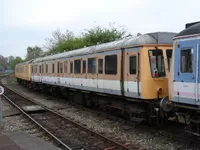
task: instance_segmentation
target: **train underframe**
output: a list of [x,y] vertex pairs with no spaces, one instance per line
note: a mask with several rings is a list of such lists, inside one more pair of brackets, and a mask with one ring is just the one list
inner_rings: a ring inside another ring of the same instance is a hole
[[115,116],[121,117],[124,119],[137,123],[145,122],[153,126],[163,127],[163,126],[167,125],[168,116],[160,108],[160,100],[150,100],[136,99],[132,99],[125,97],[106,94],[87,91],[56,86],[39,83],[35,82],[23,81],[19,79],[18,78],[17,82],[24,85],[28,88],[32,89],[46,93],[50,93],[56,95],[60,95],[64,96],[67,100],[81,105],[87,107],[89,107],[93,109],[97,109]]

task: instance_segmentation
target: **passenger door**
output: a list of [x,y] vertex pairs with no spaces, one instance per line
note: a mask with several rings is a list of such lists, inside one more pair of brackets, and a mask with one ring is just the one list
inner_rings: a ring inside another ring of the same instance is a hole
[[175,71],[178,70],[178,72],[174,72],[175,85],[174,89],[177,93],[176,94],[178,98],[178,99],[175,100],[181,103],[194,104],[196,104],[197,97],[196,93],[197,87],[198,75],[196,75],[196,69],[195,71],[196,66],[195,64],[197,57],[197,50],[196,43],[197,45],[197,40],[189,40],[187,41],[183,40],[185,41],[181,41],[177,44],[180,46],[177,46],[175,56]]
[[104,93],[104,85],[103,81],[104,73],[104,56],[101,56],[97,57],[97,67],[98,65],[97,70],[97,74],[98,80],[97,78],[98,82],[97,80],[98,84],[98,91],[102,93]]
[[125,82],[124,80],[125,86],[125,95],[129,97],[135,98],[139,98],[140,96],[140,90],[139,73],[139,52],[138,54],[139,48],[129,48],[131,49],[126,49],[125,64],[126,69],[125,72]]

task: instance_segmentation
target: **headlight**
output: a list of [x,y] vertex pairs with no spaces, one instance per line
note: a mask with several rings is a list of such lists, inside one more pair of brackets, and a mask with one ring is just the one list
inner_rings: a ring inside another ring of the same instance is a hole
[[163,89],[162,88],[158,88],[157,91],[158,93],[162,93],[163,91]]

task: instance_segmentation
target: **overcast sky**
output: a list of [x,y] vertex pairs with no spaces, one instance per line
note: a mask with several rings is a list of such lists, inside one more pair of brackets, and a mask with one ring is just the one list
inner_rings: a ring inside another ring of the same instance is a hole
[[115,22],[116,26],[124,26],[133,34],[160,31],[179,32],[185,27],[185,23],[197,21],[200,21],[200,1],[198,0],[125,0],[0,0],[0,54],[4,56],[20,56],[24,58],[26,54],[26,48],[29,46],[36,46],[34,45],[42,46],[45,42],[45,37],[51,37],[52,32],[58,28],[62,31],[68,29],[76,34],[78,34],[85,29],[91,28],[96,25],[108,26],[110,22]]

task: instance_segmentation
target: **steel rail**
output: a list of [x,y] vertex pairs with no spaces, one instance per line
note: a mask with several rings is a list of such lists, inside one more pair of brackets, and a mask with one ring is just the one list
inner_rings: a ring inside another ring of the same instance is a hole
[[[5,85],[1,82],[1,84],[9,90],[22,97],[38,105],[39,105],[46,109],[45,110],[50,112],[68,121],[78,128],[83,130],[102,139],[107,141],[111,143],[117,147],[124,150],[135,150],[139,148],[130,149],[127,147],[115,141],[93,131],[87,128],[86,128],[75,122],[62,115],[57,112],[50,109],[46,106],[38,102],[36,102],[31,99],[20,93],[17,93],[15,90],[11,89]],[[50,132],[44,127],[41,125],[34,119],[24,111],[16,104],[4,94],[3,96],[13,105],[21,112],[33,122],[52,137],[60,144],[69,150],[73,150],[69,147]]]
[[24,111],[16,104],[9,98],[4,94],[3,95],[4,99],[5,98],[14,106],[24,115],[38,126],[49,135],[60,144],[66,148],[66,149],[71,150],[73,150],[69,147],[64,143],[60,140],[54,135],[44,127],[41,125],[29,115]]

